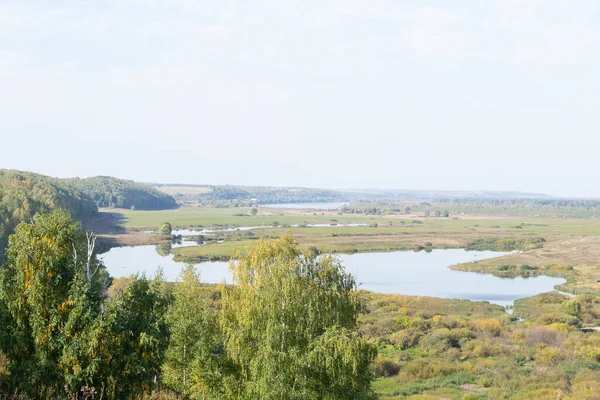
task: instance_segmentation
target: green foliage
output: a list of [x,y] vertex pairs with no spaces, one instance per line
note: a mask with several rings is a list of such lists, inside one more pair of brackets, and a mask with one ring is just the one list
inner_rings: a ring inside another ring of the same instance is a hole
[[[56,211],[51,214],[37,216],[32,224],[21,223],[17,228],[15,234],[10,237],[6,263],[0,274],[0,299],[6,306],[9,329],[2,343],[2,350],[12,362],[11,373],[12,385],[19,388],[26,393],[34,388],[50,391],[58,391],[80,376],[80,372],[67,371],[67,375],[75,373],[75,377],[62,375],[61,371],[68,370],[78,356],[74,354],[71,339],[87,326],[100,309],[101,291],[108,276],[102,268],[87,280],[81,259],[74,258],[75,254],[85,255],[83,232],[80,224],[73,221],[66,211]],[[101,267],[94,264],[91,268]]]
[[373,371],[376,377],[384,377],[393,376],[397,375],[400,370],[400,364],[390,359],[383,357],[378,357],[373,364]]
[[337,260],[328,256],[318,258],[310,254],[301,254],[291,236],[285,236],[269,243],[261,241],[258,246],[231,266],[235,287],[222,289],[222,312],[221,323],[227,355],[240,367],[238,392],[242,398],[270,399],[283,397],[287,399],[302,398],[346,399],[369,398],[372,394],[370,386],[371,377],[370,364],[376,353],[374,348],[357,333],[357,318],[363,309],[364,303],[351,275],[346,274]]
[[575,300],[569,300],[564,303],[563,304],[563,309],[570,315],[576,317],[580,317],[582,312],[582,305],[579,301]]
[[107,274],[92,252],[89,263],[87,257],[91,241],[85,236],[80,224],[74,221],[67,211],[59,211],[36,216],[32,223],[21,223],[10,238],[5,265],[0,271],[0,321],[5,328],[0,332],[1,380],[6,380],[9,389],[34,397],[64,398],[78,392],[84,387],[102,392],[109,398],[123,398],[149,390],[158,376],[169,337],[165,314],[169,298],[163,294],[160,280],[149,281],[144,277],[130,279],[125,290],[103,305],[103,291],[106,286]]
[[128,398],[150,390],[159,376],[165,355],[165,351],[169,342],[169,329],[166,319],[169,299],[163,292],[163,283],[160,277],[150,280],[142,275],[129,280],[124,291],[120,292],[108,303],[106,315],[105,330],[108,334],[106,348],[109,352],[103,378],[107,384],[108,393],[117,398]]
[[98,207],[105,207],[124,208],[134,210],[161,210],[177,208],[178,206],[174,198],[150,186],[132,181],[120,179],[112,177],[99,176],[85,179],[74,178],[65,180],[66,184],[70,185],[85,193],[91,197]]
[[221,367],[225,362],[219,352],[220,338],[216,311],[210,307],[211,300],[207,295],[200,282],[200,277],[192,265],[187,265],[182,272],[180,282],[175,286],[173,295],[174,299],[167,316],[171,334],[170,342],[166,352],[163,368],[163,381],[168,387],[189,398],[204,398],[213,394],[218,394],[222,388],[220,375]]
[[546,240],[540,237],[533,237],[531,238],[520,239],[510,238],[495,238],[477,239],[467,244],[465,248],[467,250],[483,250],[504,251],[525,250],[529,250],[542,247]]
[[172,231],[172,227],[170,223],[169,222],[165,222],[159,227],[158,231],[159,235],[167,236],[171,236]]
[[65,209],[76,218],[80,219],[94,215],[97,211],[97,207],[91,199],[84,193],[66,184],[60,180],[37,174],[12,170],[0,169],[0,263],[5,249],[8,243],[8,236],[13,233],[15,227],[22,222],[30,222],[36,213],[47,212],[56,209]]
[[225,206],[240,205],[247,206],[259,204],[288,203],[319,202],[331,202],[338,201],[343,198],[342,193],[330,190],[303,188],[286,188],[233,186],[227,185],[225,186],[213,186],[211,191],[190,196],[181,196],[180,199],[197,202],[206,205]]

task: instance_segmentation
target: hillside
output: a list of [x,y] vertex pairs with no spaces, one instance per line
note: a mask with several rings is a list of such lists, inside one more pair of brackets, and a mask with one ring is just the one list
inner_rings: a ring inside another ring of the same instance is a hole
[[157,189],[164,193],[173,195],[180,203],[199,204],[210,206],[246,206],[260,204],[293,203],[332,202],[346,200],[340,192],[334,190],[292,187],[239,186],[235,185],[195,185],[173,184],[156,184]]
[[7,243],[8,237],[20,222],[29,222],[35,214],[41,211],[48,211],[59,208],[67,210],[77,219],[81,219],[97,214],[97,206],[88,195],[60,180],[42,175],[33,173],[14,170],[0,169],[0,258]]
[[139,210],[160,210],[177,208],[178,206],[174,198],[167,194],[159,191],[150,186],[132,181],[120,179],[112,177],[99,176],[85,179],[76,178],[66,179],[66,183],[80,190],[88,195],[94,200],[98,207],[129,208],[134,207]]

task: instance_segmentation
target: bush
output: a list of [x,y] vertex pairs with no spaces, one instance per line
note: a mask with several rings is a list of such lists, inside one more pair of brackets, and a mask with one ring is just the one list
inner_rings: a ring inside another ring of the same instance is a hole
[[485,332],[489,333],[493,336],[499,336],[503,333],[503,328],[502,323],[497,319],[492,318],[488,319],[477,320],[473,324],[475,329],[480,332]]
[[538,317],[536,321],[536,325],[550,325],[556,323],[560,323],[576,327],[578,327],[581,325],[581,321],[577,318],[573,316],[567,314],[559,313],[551,313],[547,314],[544,314]]
[[424,334],[417,329],[413,328],[407,329],[393,333],[390,337],[391,343],[395,345],[404,350],[418,345],[420,340]]
[[398,374],[400,370],[400,364],[388,358],[378,357],[373,364],[373,372],[376,377],[385,377],[394,376]]
[[544,327],[533,327],[527,331],[525,342],[528,346],[541,344],[550,345],[556,345],[562,342],[562,341],[566,336],[564,333]]
[[438,359],[416,359],[406,364],[402,370],[401,377],[408,380],[415,379],[428,379],[451,374],[459,371],[458,367],[452,364],[448,364]]
[[544,347],[538,351],[537,355],[537,359],[538,363],[545,365],[556,365],[565,359],[565,355],[563,351],[556,347]]
[[569,300],[564,303],[563,303],[562,307],[566,313],[567,313],[572,316],[577,317],[581,317],[582,305],[579,301],[575,300]]

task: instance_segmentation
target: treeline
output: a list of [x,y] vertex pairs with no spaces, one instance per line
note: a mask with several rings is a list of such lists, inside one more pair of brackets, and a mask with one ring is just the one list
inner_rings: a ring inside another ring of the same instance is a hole
[[420,213],[426,216],[434,216],[440,211],[442,215],[446,213],[452,214],[480,214],[551,217],[580,218],[595,218],[600,217],[600,200],[569,199],[464,199],[446,198],[433,201],[412,201],[365,200],[352,202],[348,212],[355,210],[371,210],[375,209],[382,214],[401,214]]
[[265,187],[239,186],[213,186],[210,192],[185,196],[181,194],[180,201],[194,202],[209,206],[229,207],[234,206],[249,206],[262,204],[328,202],[342,201],[344,198],[340,192],[331,190],[304,188],[287,188]]
[[20,224],[10,239],[6,262],[0,271],[0,348],[0,394],[12,395],[18,393],[26,398],[140,398],[152,392],[163,398],[283,399],[373,399],[371,363],[376,356],[376,347],[359,335],[357,318],[365,309],[365,302],[353,279],[334,258],[301,253],[290,235],[271,242],[262,242],[232,266],[233,285],[210,289],[200,283],[199,276],[192,266],[185,268],[179,283],[167,284],[158,277],[151,280],[143,276],[131,277],[123,288],[106,297],[107,273],[93,254],[93,240],[64,210],[37,216],[32,223]]
[[29,222],[38,212],[47,212],[56,208],[67,210],[72,216],[78,219],[83,219],[94,215],[97,211],[97,206],[85,193],[63,181],[37,174],[12,170],[0,169],[0,263],[9,236],[20,222]]
[[145,209],[151,210],[177,208],[177,203],[172,197],[149,186],[130,181],[107,177],[99,177],[83,179],[59,179],[33,173],[14,170],[0,169],[0,263],[7,244],[8,237],[20,222],[29,222],[35,214],[56,209],[67,210],[76,220],[84,220],[95,215],[100,207],[111,207]]
[[142,210],[155,210],[172,209],[178,207],[177,203],[173,197],[150,186],[132,181],[109,177],[100,176],[96,177],[83,179],[75,178],[66,180],[66,183],[76,188],[89,195],[99,207],[127,208],[128,209],[132,208]]

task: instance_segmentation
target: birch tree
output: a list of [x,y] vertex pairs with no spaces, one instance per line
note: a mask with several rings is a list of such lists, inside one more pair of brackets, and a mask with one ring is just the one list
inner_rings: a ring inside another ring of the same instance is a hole
[[288,235],[270,242],[262,241],[237,262],[232,262],[230,267],[233,274],[233,288],[222,287],[222,312],[221,323],[227,355],[239,366],[240,397],[254,399],[296,399],[317,398],[340,399],[363,399],[372,397],[370,364],[376,355],[375,347],[365,341],[357,331],[357,318],[364,308],[364,302],[352,276],[346,273],[338,260],[331,256],[317,256],[312,253],[302,254],[292,237]]
[[220,345],[216,312],[210,308],[210,300],[201,283],[199,274],[192,265],[187,265],[182,272],[180,281],[176,283],[173,293],[173,302],[167,315],[171,336],[163,367],[163,381],[166,385],[189,398],[205,398],[212,393],[219,393],[218,381],[215,381],[215,373],[218,372],[219,358],[218,350]]

